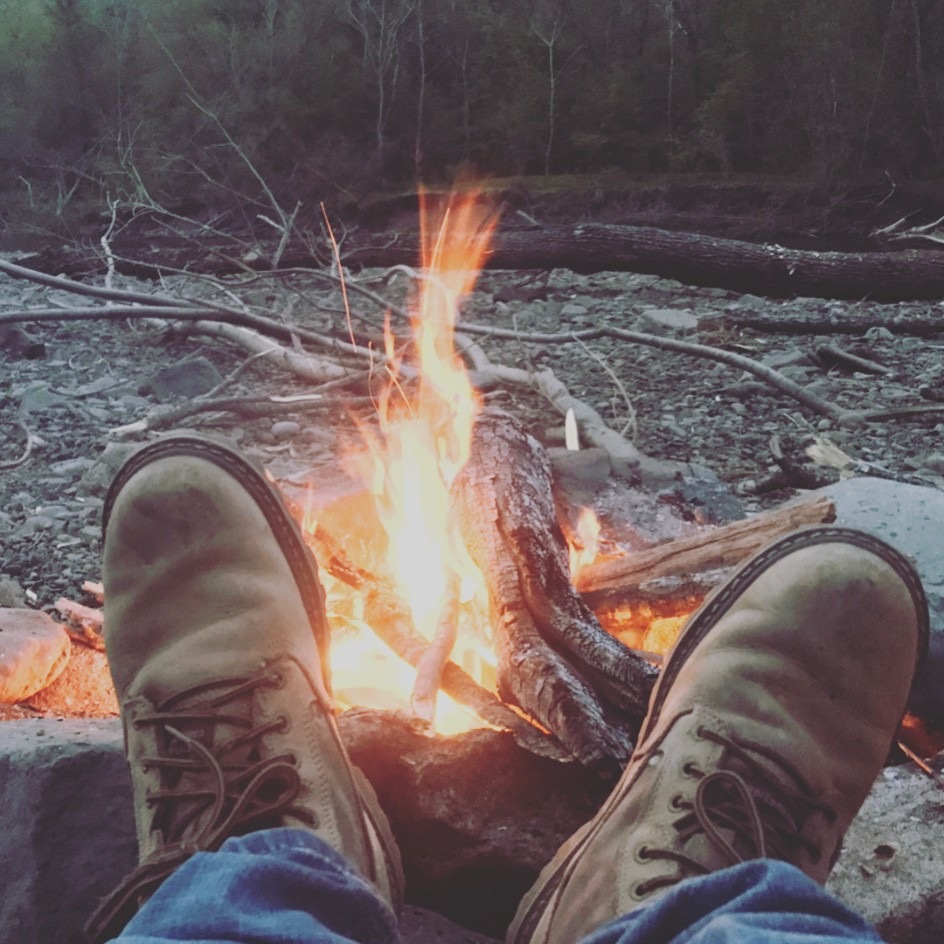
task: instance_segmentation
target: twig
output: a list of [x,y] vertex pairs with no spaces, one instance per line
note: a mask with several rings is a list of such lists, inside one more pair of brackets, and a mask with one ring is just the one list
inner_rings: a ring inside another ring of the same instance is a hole
[[26,439],[25,447],[23,452],[17,459],[8,461],[0,462],[0,470],[9,470],[20,467],[28,462],[31,456],[33,447],[35,440],[27,425],[17,418],[10,421],[12,425],[19,427],[25,433]]
[[[230,412],[254,418],[296,412],[316,412],[338,409],[338,401],[326,398],[318,393],[291,397],[276,396],[204,398],[188,403],[159,410],[142,419],[110,430],[110,435],[123,436],[169,427],[182,419],[204,413]],[[368,397],[358,398],[345,398],[343,406],[351,410],[360,405],[369,405],[373,402]]]
[[416,666],[417,672],[411,694],[411,708],[416,716],[432,727],[434,721],[437,694],[441,686],[443,672],[455,645],[458,633],[460,613],[460,594],[459,580],[453,576],[449,582],[447,599],[443,607],[434,636]]
[[565,343],[590,340],[608,337],[661,349],[714,360],[750,373],[819,413],[837,422],[842,421],[849,411],[821,398],[773,369],[736,353],[695,343],[640,332],[606,326],[561,333],[536,333],[524,334],[511,330],[464,323],[463,331],[489,337],[522,341],[526,343],[545,344]]

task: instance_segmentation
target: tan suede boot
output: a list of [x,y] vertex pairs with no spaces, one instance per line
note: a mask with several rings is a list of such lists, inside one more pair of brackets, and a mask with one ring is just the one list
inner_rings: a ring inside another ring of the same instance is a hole
[[367,781],[350,764],[339,739],[322,662],[327,646],[327,626],[315,562],[276,492],[261,474],[231,449],[197,437],[171,437],[152,444],[135,454],[113,482],[104,509],[105,636],[109,662],[121,709],[127,755],[131,769],[141,865],[103,905],[91,923],[96,933],[116,930],[169,873],[198,850],[214,850],[228,837],[271,826],[295,826],[312,830],[348,858],[395,908],[401,900],[402,877],[396,844]]
[[875,538],[847,529],[827,527],[797,532],[762,551],[711,597],[685,627],[660,676],[636,750],[616,788],[596,816],[565,843],[522,902],[508,934],[509,944],[571,944],[600,926],[636,908],[686,877],[707,873],[751,858],[770,857],[791,862],[817,881],[824,881],[837,857],[842,838],[887,757],[928,637],[927,605],[917,575],[908,560]]

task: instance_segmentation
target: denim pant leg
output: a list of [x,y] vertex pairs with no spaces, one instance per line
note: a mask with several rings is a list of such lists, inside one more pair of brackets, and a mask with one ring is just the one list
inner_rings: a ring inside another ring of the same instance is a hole
[[726,869],[681,882],[647,905],[611,922],[584,938],[581,944],[828,944],[875,944],[882,940],[873,927],[793,866],[783,862],[767,859],[749,861]]
[[399,939],[395,915],[373,888],[342,856],[312,833],[298,829],[278,828],[228,839],[217,852],[197,853],[166,879],[115,940],[121,944],[211,944],[395,944]]

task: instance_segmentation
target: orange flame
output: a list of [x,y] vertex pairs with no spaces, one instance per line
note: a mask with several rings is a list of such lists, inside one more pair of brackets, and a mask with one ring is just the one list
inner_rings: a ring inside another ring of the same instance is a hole
[[598,555],[600,546],[601,524],[593,508],[583,507],[580,512],[573,536],[568,545],[571,581],[575,583],[581,570],[595,561]]
[[[454,333],[461,303],[474,285],[498,219],[493,209],[473,194],[449,199],[436,213],[425,193],[421,205],[421,268],[418,295],[410,317],[418,378],[412,383],[405,377],[389,325],[385,332],[390,380],[378,403],[378,431],[361,427],[366,450],[347,461],[367,485],[387,539],[386,564],[399,595],[409,606],[416,629],[431,641],[445,622],[458,622],[459,639],[452,657],[486,685],[493,673],[484,580],[462,541],[449,488],[470,455],[473,429],[481,401],[454,346]],[[354,656],[362,679],[366,656],[360,649]],[[337,652],[331,661],[338,675],[337,661],[345,661]],[[442,732],[441,711],[437,713],[437,729]]]

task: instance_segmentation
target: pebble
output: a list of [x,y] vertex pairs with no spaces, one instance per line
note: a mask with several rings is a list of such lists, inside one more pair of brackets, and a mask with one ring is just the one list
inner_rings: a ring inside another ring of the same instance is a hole
[[300,423],[290,420],[282,420],[274,423],[271,428],[271,433],[274,438],[279,441],[283,441],[295,438],[300,433],[301,429]]
[[47,686],[58,677],[65,668],[69,658],[71,645],[67,633],[44,612],[29,609],[5,608],[0,610],[0,703],[13,704],[28,698]]

